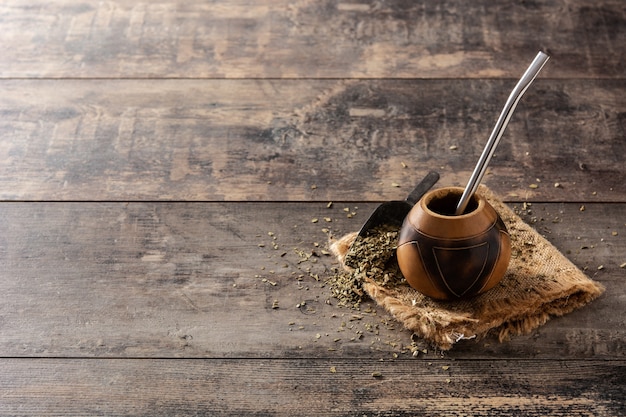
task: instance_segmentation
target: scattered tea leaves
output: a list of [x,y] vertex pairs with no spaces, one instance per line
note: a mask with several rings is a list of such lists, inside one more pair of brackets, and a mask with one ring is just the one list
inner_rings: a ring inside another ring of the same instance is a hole
[[371,231],[366,237],[356,239],[346,256],[345,263],[354,269],[350,271],[339,271],[327,281],[333,297],[339,300],[339,305],[357,307],[368,297],[361,284],[366,281],[373,281],[380,285],[392,286],[405,281],[400,271],[395,256],[395,252],[397,245],[398,229],[388,226],[381,226]]

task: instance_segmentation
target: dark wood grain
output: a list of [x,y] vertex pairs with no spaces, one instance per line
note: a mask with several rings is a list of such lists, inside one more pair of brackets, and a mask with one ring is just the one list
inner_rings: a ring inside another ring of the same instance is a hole
[[[403,199],[424,172],[435,169],[442,174],[441,185],[465,185],[514,82],[499,80],[382,80],[372,81],[270,80],[161,80],[156,89],[153,81],[121,80],[15,80],[0,82],[3,92],[0,103],[0,198],[7,200],[240,200],[273,201],[384,200]],[[520,104],[490,166],[484,182],[509,201],[626,201],[626,185],[623,156],[626,152],[625,80],[584,81],[539,79]]]
[[548,49],[555,58],[545,74],[558,78],[622,78],[625,70],[626,11],[621,0],[605,0],[601,2],[545,0],[529,2],[448,0],[444,2],[394,0],[385,2],[373,1],[252,0],[199,2],[177,1],[112,1],[92,4],[72,0],[52,1],[4,1],[0,9],[0,43],[3,47],[0,56],[0,77],[107,78],[157,77],[194,78],[435,78],[518,77],[539,49]]
[[505,361],[450,361],[446,360],[418,361],[409,360],[387,361],[350,359],[332,360],[111,360],[84,359],[62,360],[47,359],[41,360],[1,359],[0,387],[3,391],[0,412],[4,415],[117,415],[140,416],[168,415],[225,416],[258,415],[286,416],[303,415],[336,416],[421,416],[444,415],[467,416],[483,415],[498,416],[579,416],[618,417],[626,411],[623,399],[626,382],[626,361]]
[[[0,415],[261,416],[470,416],[625,416],[625,358],[626,150],[626,7],[623,0],[446,1],[368,0],[42,1],[4,0],[0,6]],[[357,230],[380,200],[402,199],[430,169],[442,173],[438,186],[465,185],[514,82],[540,48],[550,53],[552,59],[519,105],[483,180],[587,275],[606,286],[606,293],[578,311],[553,319],[530,334],[501,343],[493,336],[460,342],[449,352],[438,351],[417,340],[417,356],[410,350],[411,334],[370,301],[357,310],[338,308],[324,282],[338,264],[326,252],[327,238]]]
[[[359,311],[337,307],[324,285],[338,263],[324,252],[329,233],[336,236],[358,229],[374,206],[370,204],[355,206],[336,202],[330,209],[323,203],[5,203],[0,205],[0,261],[3,271],[0,283],[0,357],[252,357],[263,358],[308,357],[352,358],[410,356],[411,335],[375,305],[367,304]],[[541,232],[588,274],[608,287],[605,295],[581,310],[552,321],[529,336],[517,337],[503,345],[491,338],[463,343],[447,355],[457,358],[503,357],[576,358],[624,358],[624,281],[626,204],[587,204],[583,213],[577,204],[535,204],[523,212]],[[357,211],[357,215],[348,219],[344,208]]]

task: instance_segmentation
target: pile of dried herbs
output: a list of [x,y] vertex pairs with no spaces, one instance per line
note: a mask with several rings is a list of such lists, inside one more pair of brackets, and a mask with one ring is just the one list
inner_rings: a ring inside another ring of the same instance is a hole
[[327,281],[333,297],[339,300],[339,305],[357,308],[367,297],[362,285],[364,281],[371,280],[382,286],[394,286],[405,281],[399,269],[395,255],[397,246],[398,232],[397,227],[383,225],[372,230],[364,237],[358,237],[352,245],[345,259],[345,264],[352,268],[350,271],[339,271]]

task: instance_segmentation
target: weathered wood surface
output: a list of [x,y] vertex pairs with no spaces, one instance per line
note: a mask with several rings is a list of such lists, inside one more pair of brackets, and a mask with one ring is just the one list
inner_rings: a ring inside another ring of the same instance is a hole
[[[0,357],[131,357],[332,358],[410,357],[411,335],[382,310],[368,303],[359,311],[338,307],[324,283],[338,263],[323,253],[328,237],[325,227],[335,236],[358,229],[375,205],[334,204],[330,209],[320,203],[1,203],[0,208],[0,262],[3,271],[0,283]],[[494,358],[624,358],[626,308],[623,302],[626,292],[623,284],[626,247],[626,204],[588,204],[582,213],[579,204],[535,204],[526,218],[578,266],[607,287],[606,294],[581,310],[554,320],[527,336],[517,337],[503,345],[493,338],[461,343],[446,356],[459,359]],[[345,207],[358,214],[348,219]],[[425,357],[439,357],[435,351]]]
[[141,416],[165,415],[226,416],[256,415],[289,416],[305,415],[326,416],[423,416],[444,415],[467,416],[485,415],[494,416],[622,416],[626,410],[623,400],[626,381],[626,361],[566,361],[508,360],[464,361],[434,360],[430,362],[361,360],[357,359],[325,360],[101,360],[95,359],[47,360],[0,359],[1,414],[17,416],[28,415],[118,415]]
[[538,49],[547,49],[555,56],[554,64],[545,69],[547,76],[558,78],[622,78],[625,71],[626,11],[622,0],[587,1],[543,0],[530,2],[449,0],[442,2],[418,1],[254,0],[195,2],[181,0],[80,2],[75,0],[33,1],[7,0],[0,5],[0,77],[109,78],[157,77],[194,78],[446,78],[517,77]]
[[[156,81],[116,80],[0,80],[0,198],[6,200],[185,200],[327,201],[331,200],[378,201],[404,198],[423,172],[435,169],[442,174],[441,185],[465,185],[514,82],[510,80],[164,80]],[[492,161],[484,182],[509,201],[626,201],[626,178],[624,174],[626,94],[626,80],[538,80],[519,106]]]
[[[626,412],[625,347],[626,155],[626,8],[622,0],[461,1],[347,0],[77,1],[5,0],[0,9],[0,415],[326,415],[330,416],[433,415],[623,416]],[[338,307],[323,282],[338,264],[323,252],[328,238],[358,229],[378,201],[404,198],[412,185],[431,169],[443,174],[439,185],[464,185],[516,78],[540,48],[554,57],[518,106],[484,182],[518,209],[531,224],[586,273],[606,286],[606,293],[586,307],[549,322],[532,333],[500,344],[494,337],[460,342],[446,354],[432,349],[411,355],[411,336],[377,306],[366,302],[359,311]]]

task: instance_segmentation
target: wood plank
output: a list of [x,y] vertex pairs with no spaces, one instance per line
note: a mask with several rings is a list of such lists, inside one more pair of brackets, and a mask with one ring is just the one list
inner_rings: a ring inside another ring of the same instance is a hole
[[[187,200],[326,201],[330,200],[377,201],[403,198],[424,172],[435,169],[442,174],[441,185],[465,185],[514,82],[509,80],[386,80],[350,81],[336,80],[161,80],[156,89],[154,81],[126,80],[4,80],[0,102],[0,200]],[[510,201],[626,201],[626,181],[622,157],[625,153],[626,80],[566,81],[539,79],[520,104],[490,166],[485,183]]]
[[[623,0],[462,1],[280,0],[28,1],[4,0],[0,10],[0,415],[224,415],[428,416],[433,415],[626,416],[626,286],[626,181],[624,163],[626,128],[626,9]],[[357,229],[380,200],[401,199],[429,169],[443,174],[439,185],[464,185],[512,85],[539,48],[554,57],[518,108],[484,181],[580,268],[607,287],[606,293],[587,307],[551,321],[530,334],[500,344],[495,337],[463,341],[445,353],[417,341],[421,349],[411,355],[411,334],[370,301],[357,310],[338,307],[323,282],[338,265],[325,251],[327,239]]]
[[414,416],[448,415],[463,416],[487,415],[496,416],[524,415],[529,416],[621,416],[626,410],[626,361],[536,361],[528,360],[506,361],[458,361],[434,360],[430,362],[359,360],[183,360],[35,360],[1,359],[0,386],[2,390],[1,414],[14,416],[31,415],[131,415],[135,416],[208,415],[226,416],[255,415],[290,416],[298,415],[349,416],[377,415]]
[[23,2],[18,0],[6,0],[0,7],[0,45],[5,45],[0,54],[0,77],[109,78],[149,77],[205,78],[432,78],[517,77],[540,48],[548,49],[555,56],[545,74],[557,78],[623,78],[626,46],[626,11],[621,0],[585,1],[546,0],[523,3],[485,0],[468,3],[461,0],[448,0],[444,2],[368,1],[254,0],[189,2],[184,0],[134,1],[110,1],[91,4],[76,0]]
[[[245,357],[268,358],[311,357],[348,358],[409,356],[410,335],[382,310],[368,303],[359,311],[337,307],[324,283],[338,263],[322,253],[328,237],[325,227],[337,236],[358,229],[375,205],[334,204],[330,209],[325,203],[1,203],[0,208],[0,357],[188,357]],[[607,287],[606,294],[581,310],[554,320],[532,334],[501,345],[491,338],[463,343],[447,355],[456,358],[532,357],[545,358],[624,358],[625,314],[623,277],[626,248],[626,204],[587,204],[583,213],[577,204],[535,204],[531,205],[535,216],[541,216],[534,225],[579,266]],[[349,219],[343,208],[357,212]],[[426,357],[438,357],[439,353],[431,350]]]

